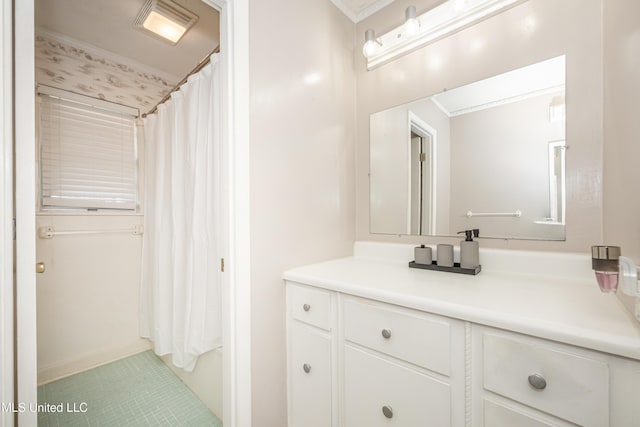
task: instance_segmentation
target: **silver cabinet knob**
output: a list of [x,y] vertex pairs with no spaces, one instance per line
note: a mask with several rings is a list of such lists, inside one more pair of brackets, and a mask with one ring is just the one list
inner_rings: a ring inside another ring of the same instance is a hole
[[303,369],[305,373],[309,373],[311,369],[311,366],[310,365],[305,363],[303,366]]
[[385,417],[391,419],[393,416],[393,411],[391,407],[387,405],[386,405],[382,407],[382,411]]
[[391,330],[386,328],[381,331],[382,336],[386,339],[389,339],[391,336]]
[[532,373],[534,374],[529,375],[528,380],[529,383],[534,389],[539,390],[543,390],[546,388],[547,384],[545,378],[541,375],[537,373]]
[[306,312],[308,312],[310,309],[311,308],[309,304],[304,304],[303,306],[303,310]]

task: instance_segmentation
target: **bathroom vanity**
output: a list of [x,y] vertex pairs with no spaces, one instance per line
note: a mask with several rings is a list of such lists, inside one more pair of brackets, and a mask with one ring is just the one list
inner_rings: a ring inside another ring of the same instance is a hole
[[301,426],[519,426],[640,426],[640,326],[614,295],[599,292],[586,255],[487,250],[481,252],[483,271],[478,277],[407,268],[413,246],[357,242],[355,256],[289,270],[284,275],[287,291],[288,392],[289,426]]

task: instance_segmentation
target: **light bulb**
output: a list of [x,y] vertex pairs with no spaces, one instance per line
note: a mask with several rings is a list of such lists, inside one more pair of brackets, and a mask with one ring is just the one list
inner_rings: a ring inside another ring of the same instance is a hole
[[456,13],[458,13],[462,11],[465,8],[466,4],[466,0],[452,0],[454,3],[454,9]]
[[415,6],[409,6],[405,11],[405,17],[406,19],[404,25],[404,32],[406,36],[411,36],[415,35],[419,31],[420,25],[419,21],[417,19],[416,9]]
[[377,49],[377,44],[373,41],[366,41],[363,47],[363,55],[367,58],[371,57],[376,51]]
[[375,38],[375,33],[373,29],[369,29],[365,31],[365,42],[363,48],[363,55],[367,58],[371,57],[379,48],[380,44]]

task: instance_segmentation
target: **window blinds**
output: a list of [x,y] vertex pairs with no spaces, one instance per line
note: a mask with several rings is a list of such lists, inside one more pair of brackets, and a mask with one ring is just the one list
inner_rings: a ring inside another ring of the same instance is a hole
[[123,112],[113,111],[76,101],[40,94],[40,120],[39,127],[40,149],[40,175],[41,203],[42,207],[81,208],[96,209],[101,208],[134,210],[137,204],[137,163],[135,129],[135,117]]

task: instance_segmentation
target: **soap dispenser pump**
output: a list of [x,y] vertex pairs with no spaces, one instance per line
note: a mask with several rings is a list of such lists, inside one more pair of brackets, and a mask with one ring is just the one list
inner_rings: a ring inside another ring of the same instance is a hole
[[465,233],[465,240],[460,241],[460,268],[474,269],[479,266],[479,243],[473,240],[473,235],[479,236],[479,231],[473,230],[467,230],[459,232],[458,234]]

